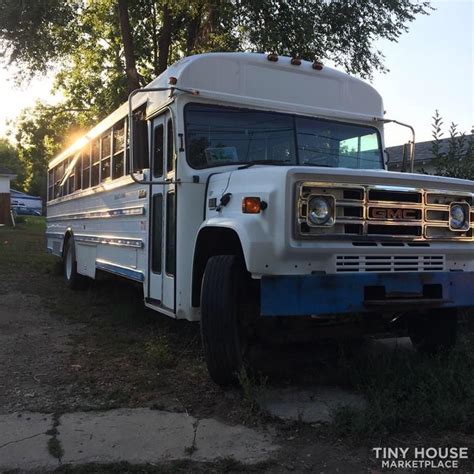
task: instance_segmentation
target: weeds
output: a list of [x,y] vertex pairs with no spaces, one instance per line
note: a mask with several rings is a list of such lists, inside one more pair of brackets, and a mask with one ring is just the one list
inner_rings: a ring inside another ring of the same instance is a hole
[[149,341],[145,343],[144,348],[144,353],[147,363],[155,367],[160,368],[170,367],[174,364],[175,360],[167,337],[163,335],[162,336],[156,337]]
[[339,435],[371,436],[414,430],[414,429],[436,431],[454,429],[472,433],[474,429],[474,351],[471,340],[467,337],[459,342],[455,350],[448,354],[440,354],[436,357],[422,356],[416,353],[396,353],[348,358],[346,354],[341,357],[338,368],[343,372],[352,386],[363,393],[367,399],[367,407],[363,410],[341,408],[335,412],[334,427]]
[[262,415],[262,410],[259,401],[265,389],[268,378],[259,375],[258,377],[250,375],[245,368],[242,368],[238,374],[238,379],[242,392],[243,404],[250,418],[251,417]]

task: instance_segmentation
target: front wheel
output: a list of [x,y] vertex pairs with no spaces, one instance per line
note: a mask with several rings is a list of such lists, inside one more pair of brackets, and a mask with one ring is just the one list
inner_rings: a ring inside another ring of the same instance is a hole
[[443,350],[448,351],[452,349],[455,345],[457,337],[457,309],[438,309],[432,311],[431,314],[419,319],[414,320],[411,325],[410,337],[413,345],[419,352],[433,354]]
[[222,255],[210,258],[206,266],[202,284],[201,299],[201,332],[204,354],[210,376],[218,385],[226,385],[236,380],[243,363],[242,353],[243,347],[242,322],[239,316],[246,279],[246,273],[241,259],[232,255]]

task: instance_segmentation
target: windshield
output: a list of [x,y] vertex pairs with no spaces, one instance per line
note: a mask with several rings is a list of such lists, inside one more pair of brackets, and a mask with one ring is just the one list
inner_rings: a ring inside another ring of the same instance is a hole
[[308,166],[341,167],[359,169],[384,169],[379,133],[376,128],[372,127],[278,113],[192,103],[185,107],[187,158],[190,165],[195,168],[203,168],[235,164],[251,164],[251,162]]

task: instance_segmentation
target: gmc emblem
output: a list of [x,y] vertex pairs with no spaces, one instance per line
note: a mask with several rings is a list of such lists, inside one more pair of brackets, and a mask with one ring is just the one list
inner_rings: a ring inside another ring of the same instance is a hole
[[416,209],[397,209],[387,208],[389,209],[381,208],[371,208],[371,217],[375,219],[400,220],[416,220],[418,217],[418,213]]

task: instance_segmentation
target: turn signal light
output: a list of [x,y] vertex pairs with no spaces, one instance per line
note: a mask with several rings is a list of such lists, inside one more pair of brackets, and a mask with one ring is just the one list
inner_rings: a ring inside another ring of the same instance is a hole
[[256,214],[261,212],[262,208],[262,203],[259,197],[244,197],[242,203],[242,213]]

